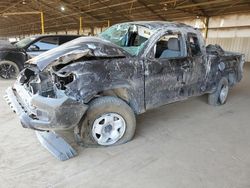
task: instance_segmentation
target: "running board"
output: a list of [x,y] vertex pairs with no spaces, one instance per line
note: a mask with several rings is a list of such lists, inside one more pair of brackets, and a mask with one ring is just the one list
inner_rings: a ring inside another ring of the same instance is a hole
[[59,160],[64,161],[69,159],[77,155],[77,152],[61,137],[55,133],[54,132],[40,131],[35,131],[36,133],[36,135],[42,146],[48,150],[51,154]]

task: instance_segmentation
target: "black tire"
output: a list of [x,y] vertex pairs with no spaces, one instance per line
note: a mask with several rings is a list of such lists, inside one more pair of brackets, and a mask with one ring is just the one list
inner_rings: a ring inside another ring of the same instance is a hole
[[97,98],[90,102],[89,107],[83,119],[78,126],[74,129],[75,138],[78,144],[82,146],[92,147],[96,147],[103,146],[105,145],[100,145],[95,139],[92,133],[92,131],[94,124],[95,120],[96,120],[104,115],[104,116],[109,113],[113,113],[118,114],[124,119],[126,124],[125,125],[126,127],[122,137],[114,143],[109,145],[109,146],[113,145],[117,145],[125,143],[131,140],[135,134],[136,124],[135,114],[128,104],[122,100],[116,97],[108,96],[104,96],[106,97],[101,97]]
[[[226,77],[222,77],[222,78],[219,83],[216,89],[212,94],[211,92],[208,96],[208,102],[210,105],[217,106],[225,104],[227,99],[229,87],[228,79]],[[227,91],[225,99],[224,98],[222,101],[221,92],[226,89],[224,88],[227,88]]]
[[2,60],[4,61],[0,61],[0,79],[6,79],[4,80],[11,79],[16,79],[16,78],[18,75],[20,71],[20,67],[14,62],[6,60]]

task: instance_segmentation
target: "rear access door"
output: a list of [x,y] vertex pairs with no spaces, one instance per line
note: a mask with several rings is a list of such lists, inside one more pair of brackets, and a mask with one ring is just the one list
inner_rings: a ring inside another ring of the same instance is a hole
[[189,70],[190,72],[189,84],[185,86],[187,88],[185,88],[188,92],[188,96],[196,96],[202,94],[206,89],[206,81],[207,75],[210,69],[210,67],[208,67],[206,61],[207,63],[206,56],[205,47],[200,47],[203,46],[203,40],[199,34],[195,33],[188,32],[186,35],[187,53],[187,61],[189,62],[189,66],[193,68]]

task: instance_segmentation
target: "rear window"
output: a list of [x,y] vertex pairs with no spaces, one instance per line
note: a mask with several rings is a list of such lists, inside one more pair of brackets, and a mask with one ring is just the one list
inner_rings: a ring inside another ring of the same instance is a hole
[[201,51],[199,41],[197,35],[193,33],[188,33],[187,38],[188,48],[189,52],[192,56],[196,56],[201,54]]

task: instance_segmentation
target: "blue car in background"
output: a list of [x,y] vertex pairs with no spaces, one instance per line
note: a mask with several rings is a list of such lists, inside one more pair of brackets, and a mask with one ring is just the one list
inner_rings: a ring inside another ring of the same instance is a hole
[[37,36],[33,36],[25,38],[14,44],[9,43],[6,41],[0,41],[0,78],[5,79],[11,79],[16,78],[16,77],[20,71],[24,68],[24,62],[31,58],[40,54],[44,52],[52,49],[64,43],[72,40],[76,38],[80,37],[80,35],[35,35]]

